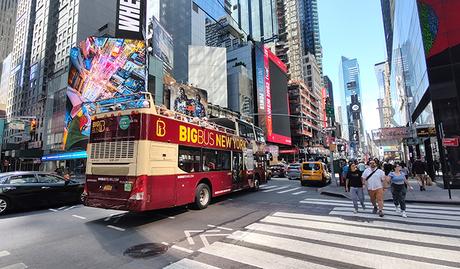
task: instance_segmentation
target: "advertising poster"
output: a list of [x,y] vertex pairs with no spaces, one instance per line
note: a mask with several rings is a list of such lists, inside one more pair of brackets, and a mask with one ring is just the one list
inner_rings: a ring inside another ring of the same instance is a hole
[[208,102],[207,92],[205,90],[180,84],[175,84],[170,87],[171,91],[170,101],[171,100],[170,108],[175,111],[184,114],[188,116],[201,118],[206,117],[206,114]]
[[170,70],[174,67],[173,60],[173,40],[171,36],[160,24],[158,20],[153,16],[151,20],[153,33],[152,40],[153,52],[155,56],[159,58]]
[[[145,63],[145,45],[143,41],[112,38],[103,38],[89,37],[78,46],[71,49],[70,54],[70,64],[67,89],[66,93],[67,97],[64,136],[64,150],[85,149],[90,132],[91,116],[95,110],[94,102],[109,98],[120,97],[107,101],[117,103],[129,99],[140,98],[133,94],[145,91],[146,68]],[[136,100],[130,104],[134,106],[143,104],[143,100]],[[123,110],[129,107],[118,107]]]
[[119,38],[140,40],[144,40],[143,33],[146,17],[146,8],[145,4],[146,0],[117,0],[116,11],[117,12],[116,19],[116,28],[115,37]]

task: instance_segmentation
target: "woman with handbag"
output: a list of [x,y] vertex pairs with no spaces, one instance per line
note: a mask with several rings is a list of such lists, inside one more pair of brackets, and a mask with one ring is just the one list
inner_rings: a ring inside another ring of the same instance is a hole
[[391,191],[396,212],[401,213],[402,217],[407,218],[406,210],[406,206],[405,199],[407,190],[407,186],[412,190],[412,186],[410,186],[405,173],[401,171],[402,167],[399,163],[395,163],[394,172],[390,172],[386,179],[391,180]]

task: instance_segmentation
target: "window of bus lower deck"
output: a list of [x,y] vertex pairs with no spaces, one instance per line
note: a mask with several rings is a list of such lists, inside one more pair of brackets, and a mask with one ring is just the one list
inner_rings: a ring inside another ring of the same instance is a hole
[[231,157],[230,155],[230,151],[226,151],[209,149],[203,149],[202,161],[203,163],[203,171],[219,171],[230,170],[230,161]]
[[198,172],[202,171],[201,166],[201,149],[199,148],[187,147],[183,146],[179,146],[178,163],[179,168],[184,171],[189,173],[194,172]]

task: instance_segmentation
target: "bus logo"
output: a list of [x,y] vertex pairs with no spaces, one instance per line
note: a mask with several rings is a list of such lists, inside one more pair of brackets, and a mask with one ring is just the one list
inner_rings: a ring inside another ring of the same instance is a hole
[[101,133],[105,131],[105,122],[104,120],[100,120],[98,121],[93,121],[92,126],[92,132],[95,133]]
[[131,121],[129,117],[128,116],[125,116],[121,117],[119,121],[119,125],[120,129],[125,130],[129,128]]
[[159,119],[158,118],[156,125],[156,135],[159,137],[164,137],[166,134],[166,123],[163,121]]

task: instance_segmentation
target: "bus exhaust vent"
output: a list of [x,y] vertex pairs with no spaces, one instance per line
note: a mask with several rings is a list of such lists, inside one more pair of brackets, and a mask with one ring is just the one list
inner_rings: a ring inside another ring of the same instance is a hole
[[117,141],[115,142],[104,142],[91,144],[91,148],[90,157],[92,159],[129,159],[134,158],[134,141]]

